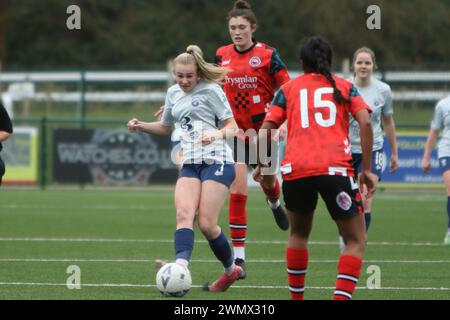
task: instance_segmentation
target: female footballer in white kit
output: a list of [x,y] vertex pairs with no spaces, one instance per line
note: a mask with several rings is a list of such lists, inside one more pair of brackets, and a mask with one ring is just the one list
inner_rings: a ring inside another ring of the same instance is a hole
[[438,102],[435,108],[433,119],[431,123],[431,127],[429,132],[427,141],[424,149],[424,153],[421,166],[424,172],[428,172],[431,168],[431,164],[430,160],[432,151],[437,139],[439,132],[443,130],[443,134],[438,144],[438,157],[441,170],[446,188],[448,198],[447,201],[448,227],[446,235],[444,239],[444,245],[450,245],[450,95]]
[[[393,115],[392,93],[389,85],[377,79],[373,76],[373,72],[377,67],[375,54],[370,48],[362,47],[354,51],[353,60],[354,78],[352,82],[365,102],[372,108],[371,121],[373,131],[372,164],[372,172],[378,176],[377,182],[381,180],[382,169],[384,164],[383,149],[384,142],[382,124],[391,150],[391,156],[389,170],[392,172],[396,171],[398,166],[398,152],[396,140],[396,130]],[[360,128],[356,120],[350,116],[350,124],[349,133],[353,162],[356,174],[361,173],[362,157],[362,153],[360,135]],[[362,190],[365,225],[367,234],[371,221],[372,203],[373,197],[368,198],[364,196],[365,192]],[[342,251],[345,245],[340,236],[340,246]]]
[[225,94],[219,85],[230,70],[206,63],[199,47],[191,45],[174,60],[174,75],[177,83],[169,88],[167,92],[164,110],[161,121],[148,123],[133,119],[127,123],[130,131],[141,131],[152,134],[170,134],[174,124],[178,123],[182,129],[181,146],[183,154],[183,164],[175,187],[176,229],[174,239],[176,263],[187,267],[193,250],[194,240],[193,224],[196,211],[198,212],[198,225],[215,255],[222,263],[225,270],[221,277],[206,288],[210,291],[217,292],[227,290],[243,273],[242,268],[234,264],[234,257],[228,241],[218,224],[218,218],[228,193],[229,188],[235,177],[235,169],[232,152],[224,139],[235,137],[237,126]]

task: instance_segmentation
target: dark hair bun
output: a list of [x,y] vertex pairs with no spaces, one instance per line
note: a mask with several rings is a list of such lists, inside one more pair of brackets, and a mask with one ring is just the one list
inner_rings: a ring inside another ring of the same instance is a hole
[[251,6],[250,5],[247,1],[241,0],[237,0],[234,5],[234,8],[237,9],[247,9],[251,10]]

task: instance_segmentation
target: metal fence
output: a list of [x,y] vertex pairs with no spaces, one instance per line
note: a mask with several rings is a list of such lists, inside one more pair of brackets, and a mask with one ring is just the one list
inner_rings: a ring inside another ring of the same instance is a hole
[[[6,183],[23,184],[36,184],[44,188],[49,184],[73,184],[83,186],[87,184],[102,185],[145,185],[153,183],[171,183],[175,181],[177,172],[175,166],[170,160],[171,154],[170,139],[131,134],[127,132],[125,126],[133,104],[142,104],[145,109],[150,101],[159,105],[164,101],[166,88],[173,83],[172,75],[166,71],[78,71],[74,72],[24,72],[0,73],[0,86],[7,89],[2,95],[4,103],[12,114],[19,105],[28,110],[22,115],[13,117],[14,126],[20,129],[6,142],[2,156],[7,164]],[[377,77],[389,83],[393,89],[394,100],[432,103],[449,94],[450,72],[393,72],[387,71],[376,73]],[[64,109],[66,105],[75,112],[64,114],[50,114],[44,107],[54,102],[58,110]],[[121,115],[114,114],[110,109],[104,109],[105,103],[114,104],[122,108],[128,104],[129,109]],[[99,114],[96,118],[89,115],[89,110],[99,103]],[[32,109],[36,108],[44,104],[43,115],[33,116]],[[402,123],[397,127],[421,129],[426,129],[415,124]],[[338,73],[338,75],[348,78],[350,74]],[[300,73],[291,73],[292,77]]]

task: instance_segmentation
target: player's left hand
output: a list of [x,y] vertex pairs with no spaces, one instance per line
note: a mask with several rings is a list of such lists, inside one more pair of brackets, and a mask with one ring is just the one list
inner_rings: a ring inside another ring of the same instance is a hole
[[359,176],[359,181],[361,188],[364,184],[366,186],[365,190],[367,190],[365,195],[367,199],[368,198],[372,197],[376,190],[376,186],[378,179],[377,175],[376,175],[369,171],[362,171],[360,175]]
[[158,121],[161,120],[164,110],[165,106],[164,105],[162,106],[158,109],[159,110],[155,112],[154,115],[157,119]]
[[396,155],[392,155],[391,158],[390,167],[390,171],[391,173],[396,171],[398,168],[398,156]]

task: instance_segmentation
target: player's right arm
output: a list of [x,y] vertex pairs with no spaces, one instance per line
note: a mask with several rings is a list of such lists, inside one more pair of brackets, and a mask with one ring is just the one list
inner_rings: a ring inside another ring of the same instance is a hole
[[164,135],[169,135],[172,131],[172,126],[167,126],[158,121],[156,122],[145,122],[141,121],[136,118],[132,118],[128,123],[127,126],[129,131],[135,132],[139,131],[144,132],[149,134]]
[[[267,167],[270,160],[267,154],[271,154],[270,148],[271,146],[272,134],[279,126],[278,124],[270,120],[268,121],[265,120],[262,125],[258,133],[258,144],[257,161],[258,165],[253,172],[253,179],[258,182],[262,182],[263,178],[261,171],[262,168]],[[265,152],[260,150],[261,148],[265,149]],[[266,146],[262,145],[266,143]]]
[[[269,154],[271,154],[271,142],[274,136],[274,131],[280,127],[286,120],[286,104],[287,104],[285,95],[281,87],[276,93],[270,107],[268,112],[260,129],[258,133],[258,165],[253,174],[254,180],[259,182],[262,181],[261,170],[262,167],[267,167],[270,160]],[[259,150],[263,147],[263,151]]]
[[360,185],[366,185],[367,189],[367,195],[368,199],[376,190],[376,183],[377,179],[375,175],[371,172],[371,164],[373,141],[373,132],[368,109],[360,109],[354,116],[355,120],[359,123],[360,131],[362,154],[362,170],[360,176]]
[[160,116],[160,121],[150,122],[143,122],[136,118],[130,120],[127,125],[129,131],[139,131],[144,132],[150,134],[163,135],[167,135],[171,134],[174,121],[172,114],[172,109],[173,105],[171,102],[171,97],[173,94],[176,87],[175,85],[168,89],[166,96],[165,103],[160,109],[162,109],[162,113]]

